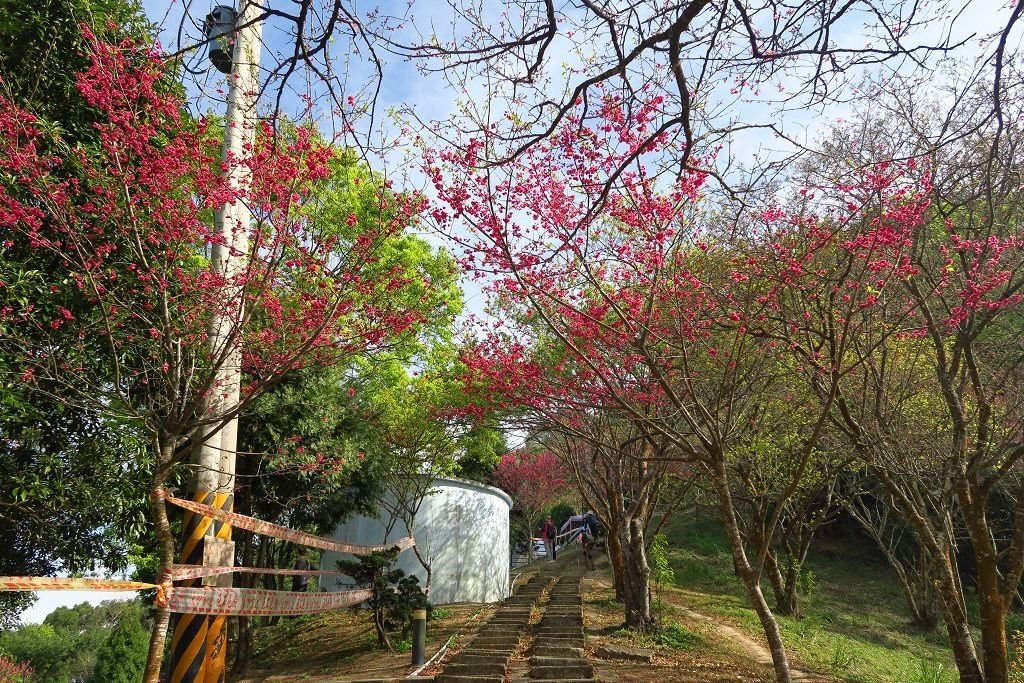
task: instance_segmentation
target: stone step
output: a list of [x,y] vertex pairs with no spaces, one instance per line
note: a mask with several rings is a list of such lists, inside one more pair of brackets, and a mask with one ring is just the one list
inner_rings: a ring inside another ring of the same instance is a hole
[[446,666],[450,666],[454,664],[499,664],[502,666],[506,666],[511,656],[511,650],[507,652],[493,652],[473,651],[467,649],[454,656],[447,662]]
[[589,662],[583,657],[577,656],[567,657],[533,655],[529,658],[531,667],[556,666],[564,666],[589,665]]
[[565,638],[583,638],[583,631],[582,627],[574,629],[562,628],[552,628],[538,627],[534,632],[538,639]]
[[541,619],[538,625],[540,627],[556,627],[563,626],[573,628],[578,627],[583,628],[583,620],[582,615],[553,615],[545,614]]
[[446,665],[444,671],[445,675],[482,676],[503,676],[506,668],[506,664],[502,662],[480,662],[476,663],[451,663]]
[[478,632],[479,635],[496,636],[505,636],[522,633],[526,628],[527,624],[523,623],[510,628],[506,626],[493,626],[489,627],[485,625]]
[[468,646],[475,649],[496,650],[503,650],[507,648],[513,648],[517,646],[520,640],[520,635],[516,634],[511,636],[503,636],[487,635],[479,636],[471,641]]
[[522,635],[518,634],[496,635],[479,635],[470,642],[473,646],[489,645],[499,645],[508,644],[514,647],[519,641]]
[[496,631],[489,630],[487,631],[482,630],[477,633],[473,642],[493,642],[510,641],[517,642],[525,632],[526,628],[514,630]]
[[583,657],[584,649],[580,646],[573,646],[557,644],[535,644],[531,649],[532,656],[549,657],[572,658]]
[[535,630],[539,632],[553,632],[559,630],[573,631],[571,632],[582,631],[584,626],[582,619],[568,619],[543,620],[535,626]]
[[481,676],[451,675],[440,674],[434,678],[435,683],[504,683],[504,676]]
[[585,661],[579,662],[562,663],[555,665],[531,666],[529,674],[530,678],[536,679],[553,680],[576,679],[592,679],[594,674],[592,665]]
[[576,637],[558,637],[538,638],[533,645],[534,648],[546,646],[555,647],[563,647],[582,648],[584,644],[584,637],[581,635]]

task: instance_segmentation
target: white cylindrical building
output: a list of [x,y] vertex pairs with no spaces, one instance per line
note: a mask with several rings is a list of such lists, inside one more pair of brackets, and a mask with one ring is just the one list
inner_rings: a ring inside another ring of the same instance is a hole
[[[420,506],[414,525],[414,536],[420,553],[432,568],[429,598],[435,606],[456,602],[497,602],[507,597],[510,565],[509,544],[509,515],[513,501],[504,491],[475,482],[457,479],[438,479]],[[410,534],[404,523],[398,520],[388,538],[384,539],[385,521],[377,517],[358,516],[337,526],[333,535],[338,540],[358,544],[379,544],[385,541],[395,541]],[[426,573],[412,548],[400,554],[396,566],[425,583]],[[320,580],[323,589],[330,591],[350,590],[352,586],[350,578],[326,576]],[[334,570],[338,559],[351,559],[352,555],[324,551],[321,561],[321,569]]]

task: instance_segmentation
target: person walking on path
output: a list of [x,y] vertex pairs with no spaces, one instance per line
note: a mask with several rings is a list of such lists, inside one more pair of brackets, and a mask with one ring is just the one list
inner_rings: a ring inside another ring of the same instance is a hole
[[[305,548],[300,548],[298,552],[298,557],[296,561],[294,569],[297,571],[311,571],[312,567]],[[292,585],[292,590],[299,592],[306,592],[310,579],[309,574],[298,574],[293,576]]]
[[556,528],[552,520],[551,516],[548,516],[541,530],[541,537],[544,542],[547,555],[550,561],[555,561],[555,541],[557,534]]
[[592,511],[587,511],[584,518],[580,536],[584,556],[587,568],[590,570],[596,569],[594,555],[598,534],[598,527],[599,523],[596,516]]

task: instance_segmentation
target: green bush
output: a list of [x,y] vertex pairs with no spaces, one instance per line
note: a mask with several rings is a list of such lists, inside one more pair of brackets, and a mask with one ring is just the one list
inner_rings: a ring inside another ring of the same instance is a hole
[[385,550],[361,556],[354,560],[337,560],[337,568],[351,577],[358,587],[372,589],[373,596],[367,601],[373,614],[378,646],[390,650],[394,649],[388,637],[388,633],[400,628],[404,639],[408,634],[412,611],[425,608],[429,613],[431,606],[416,576],[405,576],[404,570],[392,568],[399,552],[397,546]]
[[657,632],[653,638],[656,643],[667,646],[682,649],[691,649],[699,646],[703,644],[704,640],[699,634],[693,632],[676,622],[670,622]]

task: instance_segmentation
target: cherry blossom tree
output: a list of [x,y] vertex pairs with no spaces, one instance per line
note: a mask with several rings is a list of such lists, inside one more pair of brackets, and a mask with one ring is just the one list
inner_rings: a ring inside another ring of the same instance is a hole
[[[539,522],[544,512],[566,497],[569,475],[561,460],[552,451],[521,449],[506,454],[501,457],[492,475],[497,485],[512,496],[514,507],[520,510],[526,523],[528,542]],[[532,558],[532,543],[529,543],[529,553]]]
[[[163,499],[156,494],[181,468],[200,429],[206,439],[289,372],[310,364],[328,364],[385,350],[415,330],[430,313],[417,303],[430,292],[429,275],[389,261],[387,244],[414,221],[422,200],[378,184],[347,203],[332,202],[346,159],[309,130],[279,121],[274,135],[267,121],[247,161],[229,158],[222,165],[244,164],[253,181],[243,190],[223,182],[216,122],[183,118],[181,98],[164,81],[167,65],[154,53],[129,44],[109,45],[94,40],[92,66],[78,77],[78,87],[98,117],[99,143],[96,151],[60,145],[59,132],[41,125],[32,114],[0,98],[0,215],[4,251],[35,250],[48,253],[64,266],[60,272],[24,271],[2,283],[0,353],[7,361],[5,380],[59,386],[56,397],[138,425],[149,435],[153,523],[165,572],[174,560],[175,545]],[[224,242],[212,222],[213,209],[239,196],[253,212],[253,222],[239,227],[249,240],[243,266],[228,273],[212,268],[210,251]],[[223,392],[220,369],[232,360],[233,348],[242,348],[243,398],[233,410],[213,415],[205,407]],[[155,682],[170,614],[158,609],[145,681]],[[210,345],[210,322],[215,317],[228,322],[221,344]],[[71,168],[75,173],[53,174],[55,168]]]
[[[951,87],[954,99],[937,102],[919,93],[896,92],[878,99],[876,109],[837,129],[813,162],[813,179],[847,177],[864,163],[885,163],[896,157],[918,159],[920,184],[930,192],[928,220],[912,232],[911,261],[916,274],[885,294],[876,327],[859,332],[857,344],[874,346],[873,363],[848,377],[839,390],[837,423],[884,490],[892,511],[906,524],[919,547],[933,559],[931,570],[939,607],[962,681],[1006,682],[1010,671],[1005,619],[1024,571],[1024,508],[1020,504],[1020,471],[1024,448],[1024,419],[1019,402],[1021,305],[1024,295],[1019,172],[1021,99],[1018,79],[1007,85],[996,116],[971,82]],[[976,570],[981,632],[979,640],[970,629],[967,593],[963,585],[954,533],[966,537]],[[821,317],[813,324],[818,331],[830,327],[834,318]],[[856,152],[857,162],[835,155],[838,148]]]
[[[472,173],[488,140],[481,139],[467,149],[427,155],[428,169],[447,208],[432,213],[444,229],[456,224],[471,231],[463,240],[466,264],[491,283],[495,299],[515,313],[480,341],[472,362],[496,397],[537,410],[613,411],[668,439],[677,458],[692,460],[708,475],[719,498],[720,513],[741,579],[769,639],[778,680],[789,681],[789,665],[777,623],[759,586],[771,539],[786,501],[798,490],[830,416],[840,378],[865,360],[865,350],[850,346],[851,332],[867,324],[880,292],[914,273],[907,254],[913,229],[920,225],[927,202],[896,166],[865,169],[842,203],[817,208],[812,192],[794,193],[784,209],[770,203],[746,222],[729,221],[701,204],[706,175],[695,171],[666,186],[635,159],[674,153],[671,138],[649,138],[653,120],[637,109],[627,118],[620,97],[609,94],[595,110],[580,105],[580,117],[567,122],[548,142],[533,147],[514,165]],[[767,521],[765,537],[749,554],[738,524],[729,465],[734,447],[760,426],[751,420],[763,396],[786,386],[789,357],[803,353],[812,361],[822,355],[818,339],[809,334],[790,341],[786,335],[802,330],[816,305],[834,311],[839,322],[832,339],[841,362],[825,366],[806,361],[796,369],[822,390],[802,431],[788,482],[779,489],[779,505]],[[662,101],[656,96],[645,105],[652,117]],[[558,352],[547,353],[547,337],[557,340]]]

